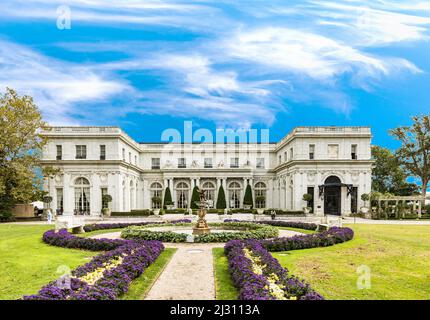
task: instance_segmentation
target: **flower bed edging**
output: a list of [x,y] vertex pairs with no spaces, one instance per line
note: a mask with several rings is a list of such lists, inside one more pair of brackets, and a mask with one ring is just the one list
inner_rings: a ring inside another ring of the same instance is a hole
[[71,274],[69,285],[64,285],[64,279],[60,279],[52,282],[42,288],[36,295],[24,296],[23,300],[114,300],[127,291],[132,280],[140,276],[147,267],[152,264],[164,249],[163,243],[156,241],[137,242],[129,241],[116,249],[106,252],[95,257],[88,263],[75,269]]
[[283,237],[266,240],[262,240],[262,244],[267,250],[272,251],[285,251],[329,246],[351,240],[353,238],[354,234],[353,230],[349,228],[345,227],[333,227],[328,230],[323,232],[313,234],[301,235],[297,235],[289,238]]
[[239,300],[245,300],[323,300],[322,296],[310,288],[309,284],[293,276],[288,276],[288,270],[283,268],[275,258],[261,245],[260,241],[248,239],[250,240],[234,240],[230,241],[225,245],[224,249],[228,259],[229,269],[233,282],[239,290]]

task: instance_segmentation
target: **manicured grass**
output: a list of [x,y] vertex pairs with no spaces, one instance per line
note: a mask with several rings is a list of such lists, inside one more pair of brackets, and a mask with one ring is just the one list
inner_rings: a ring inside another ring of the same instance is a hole
[[236,288],[235,288],[231,279],[230,274],[228,270],[228,263],[227,258],[224,254],[224,248],[214,248],[213,250],[215,273],[216,297],[217,300],[236,300],[238,296],[238,292]]
[[[320,293],[327,299],[430,299],[429,271],[430,267],[430,226],[382,225],[358,225],[349,225],[355,232],[355,238],[348,242],[330,247],[272,253],[280,262],[283,266],[289,269],[290,273],[298,276],[306,280]],[[369,289],[358,289],[357,284],[360,274],[357,273],[357,268],[364,265],[370,267],[371,285]]]
[[135,279],[131,284],[127,293],[120,297],[121,300],[139,300],[144,299],[147,293],[159,276],[177,249],[175,248],[166,248],[160,255],[155,262],[148,267],[139,278]]
[[40,288],[49,282],[58,278],[64,273],[58,272],[65,268],[73,269],[89,261],[91,257],[100,253],[79,250],[55,247],[44,244],[41,239],[44,232],[54,227],[51,225],[23,225],[1,224],[0,229],[0,299],[16,299],[20,298],[24,295],[37,293]]

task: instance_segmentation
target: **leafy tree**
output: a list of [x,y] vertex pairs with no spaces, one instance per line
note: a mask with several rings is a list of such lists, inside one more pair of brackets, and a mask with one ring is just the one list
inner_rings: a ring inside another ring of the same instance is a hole
[[191,209],[197,209],[200,207],[196,204],[200,201],[200,196],[197,185],[193,189],[192,194],[190,206]]
[[170,189],[168,186],[165,191],[164,198],[164,207],[167,208],[165,207],[173,204],[173,203],[171,194]]
[[418,116],[412,117],[413,123],[411,126],[405,126],[390,130],[390,134],[403,144],[401,146],[396,152],[396,156],[399,162],[409,175],[421,178],[421,193],[423,197],[425,197],[429,181],[430,181],[430,116],[427,115],[419,117]]
[[372,189],[374,192],[387,193],[392,193],[398,195],[404,195],[404,196],[416,194],[418,190],[418,186],[414,184],[406,182],[407,174],[394,154],[389,149],[378,146],[372,146],[371,152],[375,162],[372,171]]
[[216,205],[216,209],[225,209],[226,207],[226,201],[225,194],[222,184],[219,189],[218,194]]
[[[40,135],[40,131],[46,127],[45,123],[40,112],[30,96],[19,96],[14,90],[7,88],[5,93],[0,95],[0,219],[6,219],[11,218],[11,210],[14,205],[20,203],[26,203],[36,200],[41,200],[42,196],[41,187],[43,181],[39,166],[43,147],[46,145],[46,139]],[[43,170],[47,172],[48,168]]]
[[252,209],[253,205],[253,199],[251,186],[248,184],[245,190],[245,192],[243,204],[246,205],[250,205]]

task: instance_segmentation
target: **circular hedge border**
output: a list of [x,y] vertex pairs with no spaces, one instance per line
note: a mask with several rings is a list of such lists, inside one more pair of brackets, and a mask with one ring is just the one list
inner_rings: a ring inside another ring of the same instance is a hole
[[[236,240],[255,239],[259,240],[279,237],[279,230],[275,227],[261,224],[246,222],[226,222],[224,223],[215,223],[209,224],[209,226],[216,229],[221,227],[228,230],[243,230],[238,232],[220,232],[194,236],[194,243],[200,243],[227,242],[231,240]],[[165,242],[186,242],[188,235],[184,233],[178,233],[171,231],[152,231],[147,229],[155,225],[146,225],[144,226],[132,226],[125,229],[121,233],[121,237],[124,239],[141,240],[157,240]],[[162,226],[193,226],[193,224],[187,223],[178,223],[174,224],[162,224]]]

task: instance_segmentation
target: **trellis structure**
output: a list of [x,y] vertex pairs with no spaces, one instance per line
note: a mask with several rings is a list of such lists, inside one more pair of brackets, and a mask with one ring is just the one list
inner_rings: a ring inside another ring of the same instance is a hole
[[[408,204],[412,203],[412,207],[411,214],[417,214],[417,218],[421,218],[422,204],[425,200],[425,198],[421,196],[382,196],[372,200],[373,201],[377,201],[378,204],[376,213],[384,213],[388,216],[388,213],[382,209],[381,205],[383,202],[385,210],[389,209],[389,202],[396,202],[392,209],[392,211],[399,219],[400,213],[404,219],[407,210],[406,205],[407,202]],[[402,206],[398,206],[401,202]]]

